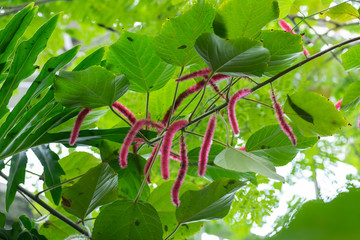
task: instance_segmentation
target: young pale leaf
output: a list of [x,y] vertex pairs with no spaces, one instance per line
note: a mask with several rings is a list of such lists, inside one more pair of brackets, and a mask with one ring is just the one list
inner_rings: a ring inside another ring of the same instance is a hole
[[0,30],[0,40],[1,38],[0,47],[0,73],[4,72],[7,69],[6,64],[8,58],[15,48],[16,44],[18,40],[23,34],[29,25],[35,14],[37,10],[37,7],[34,8],[34,3],[31,3],[24,8],[11,19],[4,29]]
[[[32,148],[33,151],[41,163],[44,169],[45,181],[46,186],[49,187],[60,183],[60,179],[61,175],[64,175],[65,173],[58,162],[59,158],[59,156],[54,152],[50,149],[49,145],[43,145],[36,147]],[[56,205],[58,205],[60,201],[61,195],[61,186],[50,190],[50,192],[53,200]]]
[[27,161],[28,160],[26,154],[26,152],[24,151],[13,156],[11,160],[11,165],[7,185],[5,202],[6,204],[6,211],[9,211],[10,206],[14,200],[17,190],[18,185],[25,182],[25,172]]
[[[171,201],[170,194],[172,187],[173,189],[174,181],[167,181],[160,185],[152,191],[149,197],[148,202],[157,210],[163,226],[164,233],[162,238],[166,238],[176,227],[178,223],[175,213],[176,207]],[[182,240],[187,238],[197,233],[201,229],[203,222],[195,222],[197,223],[182,224],[178,229],[174,235],[172,236],[174,240]],[[185,192],[189,190],[199,190],[198,186],[192,183],[183,183],[180,189],[180,196]]]
[[71,186],[63,188],[62,201],[62,205],[65,210],[70,213],[82,219],[83,219],[89,214],[96,208],[107,203],[114,201],[117,197],[117,177],[115,172],[111,168],[108,164],[101,163],[98,166],[91,169],[83,176],[82,176],[78,182]]
[[178,16],[167,21],[163,26],[159,36],[154,39],[154,46],[159,56],[165,61],[173,65],[181,66],[185,66],[201,62],[201,60],[196,53],[194,49],[194,45],[197,38],[203,33],[212,31],[212,23],[215,16],[215,10],[206,0],[199,0],[191,9],[181,15]]
[[72,71],[79,71],[84,70],[92,66],[99,65],[100,65],[103,57],[105,53],[105,47],[103,47],[98,49],[81,61]]
[[60,15],[58,14],[52,18],[38,29],[36,33],[28,40],[21,43],[17,49],[12,63],[10,67],[9,73],[0,91],[0,117],[4,116],[7,111],[7,106],[10,99],[14,91],[18,86],[20,82],[32,74],[33,74],[36,69],[37,68],[33,65],[37,59],[38,55],[46,48],[47,42],[55,28],[58,21]]
[[211,69],[214,72],[236,77],[243,75],[252,76],[262,76],[267,66],[270,55],[269,51],[260,44],[260,42],[251,40],[244,38],[236,39],[228,41],[217,36],[211,33],[204,33],[196,40],[195,47],[197,52]]
[[357,81],[350,84],[345,92],[343,100],[341,106],[341,110],[348,110],[355,109],[358,105],[360,102],[360,82]]
[[357,69],[360,68],[360,45],[356,45],[356,46],[351,47],[348,51],[341,55],[343,65],[346,71],[352,71]]
[[288,101],[284,104],[284,112],[294,123],[301,131],[305,136],[312,136],[316,135],[325,136],[329,136],[333,134],[340,128],[348,124],[344,117],[342,115],[334,106],[334,104],[324,97],[316,93],[308,91],[298,91],[290,97],[292,102],[303,110],[307,113],[312,116],[313,120],[313,124],[303,119],[290,105]]
[[85,70],[72,72],[61,71],[59,75],[55,77],[54,84],[55,99],[63,105],[67,107],[81,107],[90,109],[105,106],[110,106],[126,92],[129,87],[129,83],[125,76],[116,76],[100,66],[92,66]]
[[332,20],[344,22],[349,21],[355,19],[359,19],[360,17],[360,15],[357,9],[353,7],[350,3],[344,2],[332,8],[326,12],[326,15],[332,19]]
[[[253,173],[245,172],[237,172],[219,167],[213,163],[217,155],[224,150],[223,146],[212,144],[209,154],[208,159],[208,164],[206,168],[206,171],[203,177],[210,181],[213,181],[217,179],[225,177],[233,179],[244,180],[255,179],[255,175]],[[189,163],[188,174],[197,177],[198,175],[198,166],[200,147],[188,151],[188,155]]]
[[143,201],[139,201],[135,203],[131,200],[120,200],[104,207],[100,212],[96,219],[94,226],[92,237],[93,240],[130,240],[134,239],[139,240],[161,240],[163,234],[161,221],[154,207],[148,203]]
[[278,124],[264,127],[252,134],[246,143],[246,151],[254,154],[260,157],[267,159],[272,162],[276,166],[283,166],[292,161],[300,150],[306,149],[314,145],[318,141],[317,137],[305,137],[301,134],[297,128],[293,127],[292,128],[297,139],[297,145],[295,146],[293,145],[286,134],[282,131],[280,126]]
[[286,32],[279,30],[274,31],[262,31],[261,34],[256,38],[263,42],[263,46],[270,51],[270,61],[267,69],[265,74],[268,76],[273,76],[278,73],[293,65],[293,64],[300,54],[301,55],[303,52],[303,47],[301,35],[297,34],[291,34],[290,32]]
[[39,74],[25,94],[16,105],[9,115],[7,116],[6,121],[2,124],[0,128],[0,132],[1,140],[3,139],[14,124],[20,118],[25,115],[27,107],[29,107],[31,100],[35,98],[43,91],[51,85],[56,72],[70,62],[74,58],[78,51],[80,47],[77,46],[62,54],[58,56],[51,58],[47,61]]
[[[267,0],[259,0],[255,1],[243,0],[225,0],[218,10],[218,15],[216,24],[222,26],[222,28],[226,29],[226,35],[221,37],[226,37],[232,39],[241,37],[245,37],[254,38],[267,23],[278,18],[279,14],[279,10],[277,1]],[[215,29],[215,33],[218,34],[216,27]]]
[[233,180],[228,178],[221,178],[216,180],[208,186],[200,190],[196,191],[190,190],[185,192],[180,198],[180,206],[176,210],[176,217],[179,223],[187,223],[201,221],[206,221],[211,220],[220,219],[224,217],[228,214],[233,199],[235,194],[245,183],[237,180]]
[[120,38],[117,42],[110,46],[107,56],[107,67],[117,74],[123,73],[130,80],[130,90],[138,92],[148,92],[155,91],[163,87],[172,76],[174,73],[175,67],[164,62],[156,53],[152,43],[152,38],[148,36],[127,32],[123,32]]
[[217,156],[214,162],[217,165],[223,168],[235,171],[242,172],[254,172],[264,176],[270,178],[284,182],[284,178],[276,173],[276,170],[272,162],[251,153],[231,148],[226,148]]

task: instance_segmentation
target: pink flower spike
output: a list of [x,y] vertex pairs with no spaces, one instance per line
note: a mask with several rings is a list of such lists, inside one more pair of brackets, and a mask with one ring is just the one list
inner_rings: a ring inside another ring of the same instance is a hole
[[283,30],[287,32],[292,32],[290,33],[295,34],[294,30],[293,32],[291,26],[285,21],[281,19],[282,20],[278,20],[280,21],[278,22],[280,26]]
[[276,114],[276,116],[281,127],[284,133],[287,135],[294,146],[297,144],[297,140],[295,135],[294,134],[292,129],[285,119],[284,120],[283,112],[279,103],[277,102],[276,97],[273,92],[272,94],[271,92],[271,97]]
[[220,81],[225,79],[229,78],[229,76],[222,74],[216,74],[212,76],[211,81],[214,82]]
[[202,145],[200,150],[199,157],[199,163],[198,174],[199,176],[203,176],[205,174],[206,170],[207,163],[208,161],[208,157],[212,143],[212,141],[216,125],[216,118],[214,114],[210,119],[208,123],[207,129],[204,137]]
[[334,104],[336,105],[334,105],[337,110],[340,110],[343,99],[339,100],[339,101]]
[[306,57],[310,56],[310,54],[306,48],[304,46],[303,49],[303,53]]
[[211,74],[211,69],[209,68],[204,68],[200,70],[199,70],[183,76],[175,80],[178,82],[186,80],[195,78],[204,76],[209,74],[210,72]]
[[72,131],[70,136],[69,145],[72,146],[75,144],[79,134],[81,125],[86,116],[93,110],[91,109],[83,108],[79,113],[76,120]]
[[[148,160],[145,166],[144,171],[144,172],[145,177],[153,161],[155,160],[154,157],[158,147],[158,144],[156,144],[151,154],[151,155]],[[147,183],[149,184],[151,183],[150,172],[147,178]]]
[[161,170],[163,179],[166,180],[169,178],[169,159],[172,141],[174,136],[176,132],[183,128],[187,126],[188,122],[189,121],[184,120],[181,120],[174,122],[169,128],[165,134],[163,140],[163,144],[161,150],[162,155],[161,158]]
[[211,80],[210,81],[210,85],[217,94],[223,99],[225,99],[225,95],[220,92],[220,90],[216,84]]
[[182,184],[188,168],[188,161],[186,145],[185,140],[185,136],[181,136],[180,139],[180,157],[182,161],[181,164],[176,181],[174,183],[173,187],[171,191],[171,197],[172,201],[175,206],[179,206],[180,204],[179,195],[179,191]]
[[118,111],[125,117],[129,120],[131,124],[134,124],[136,122],[136,118],[134,114],[127,108],[124,106],[119,102],[114,102],[112,106],[113,107]]
[[237,121],[235,112],[235,108],[237,101],[251,93],[251,89],[245,88],[244,88],[233,94],[229,101],[228,108],[228,117],[230,125],[232,129],[235,134],[239,134],[239,129]]
[[128,133],[123,142],[122,146],[120,150],[119,157],[119,161],[121,168],[125,168],[127,165],[127,158],[129,150],[129,148],[132,143],[133,142],[136,135],[141,129],[149,120],[145,119],[139,119],[141,120],[137,120]]
[[242,151],[246,151],[245,148],[245,146],[237,148]]

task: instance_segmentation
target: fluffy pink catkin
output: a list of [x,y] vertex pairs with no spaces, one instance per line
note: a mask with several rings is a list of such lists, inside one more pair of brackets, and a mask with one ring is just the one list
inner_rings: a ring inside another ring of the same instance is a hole
[[[137,133],[141,130],[144,125],[151,127],[154,127],[159,125],[159,123],[157,123],[148,119],[139,119],[141,120],[137,120],[130,130],[125,138],[119,154],[119,162],[121,167],[124,168],[127,166],[127,158],[129,150],[130,145],[134,142],[134,139]],[[160,126],[161,128],[163,127],[161,126]]]
[[69,145],[72,146],[75,144],[79,134],[81,125],[86,116],[93,110],[91,109],[83,108],[79,113],[76,120],[72,131],[70,136]]
[[339,100],[339,101],[334,104],[336,105],[334,105],[337,110],[340,110],[343,99]]
[[112,106],[113,107],[118,111],[125,117],[129,120],[131,124],[134,124],[136,122],[136,118],[134,114],[127,108],[119,102],[114,102]]
[[225,99],[225,95],[224,94],[220,92],[220,90],[216,84],[211,79],[210,81],[210,85],[215,92],[223,99]]
[[277,102],[276,97],[273,92],[272,94],[271,92],[271,97],[276,114],[276,116],[281,127],[284,133],[287,135],[294,146],[297,144],[297,140],[295,135],[294,134],[292,129],[285,119],[284,120],[283,112],[279,103]]
[[163,140],[163,144],[161,150],[162,155],[161,156],[161,171],[163,179],[167,180],[169,177],[169,160],[171,147],[173,138],[176,132],[183,128],[187,126],[188,122],[189,121],[184,120],[181,120],[174,122],[169,128],[165,134]]
[[200,70],[199,70],[183,76],[175,80],[178,82],[186,80],[195,78],[204,76],[209,74],[210,72],[211,74],[211,69],[209,68],[204,68]]
[[172,201],[175,206],[179,206],[180,204],[179,195],[179,191],[182,184],[188,168],[188,161],[186,145],[185,140],[185,136],[181,136],[180,139],[180,151],[181,165],[179,170],[178,175],[174,183],[173,187],[171,191],[171,197]]
[[[293,32],[291,27],[286,21],[282,20],[278,20],[280,21],[278,22],[280,26],[283,30],[287,32],[292,32],[290,33],[295,34],[294,30]],[[310,54],[306,48],[304,46],[303,49],[303,53],[307,58]]]
[[[158,144],[156,144],[151,154],[151,155],[148,160],[145,166],[144,171],[144,172],[145,177],[153,161],[155,160],[154,157],[158,147]],[[150,172],[147,178],[147,183],[149,184],[151,183]]]
[[205,174],[206,170],[207,163],[208,161],[208,157],[212,143],[212,141],[214,133],[216,126],[216,117],[214,114],[210,119],[208,123],[207,129],[204,137],[202,145],[200,151],[199,155],[199,159],[198,166],[199,166],[198,170],[198,174],[199,176],[203,176]]
[[232,129],[235,134],[239,134],[239,129],[237,119],[236,120],[235,108],[237,101],[251,93],[251,89],[245,88],[244,88],[233,94],[229,101],[228,108],[228,117],[230,125]]

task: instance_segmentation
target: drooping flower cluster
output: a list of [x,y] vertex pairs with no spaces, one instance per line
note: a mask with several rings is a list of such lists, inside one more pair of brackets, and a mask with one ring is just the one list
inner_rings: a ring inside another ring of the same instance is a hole
[[234,94],[232,96],[229,101],[228,108],[228,117],[230,125],[232,129],[235,134],[239,134],[239,129],[237,119],[236,120],[235,108],[237,101],[251,93],[251,89],[245,88],[238,91]]
[[204,137],[202,145],[200,150],[199,157],[199,165],[198,172],[199,176],[203,176],[205,173],[208,160],[208,157],[212,143],[212,141],[214,133],[216,126],[216,118],[214,114],[210,119],[208,123],[207,129]]

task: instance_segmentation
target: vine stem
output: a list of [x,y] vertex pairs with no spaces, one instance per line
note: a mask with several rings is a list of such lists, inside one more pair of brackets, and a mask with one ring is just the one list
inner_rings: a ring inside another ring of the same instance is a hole
[[[175,106],[175,104],[177,96],[179,86],[180,82],[177,82],[177,84],[175,90],[173,101],[171,107],[171,109],[168,120],[166,127],[167,129],[169,126],[171,121],[171,117],[172,118]],[[184,69],[184,66],[182,66],[178,77],[179,78],[181,77]]]
[[247,98],[243,97],[245,98],[241,98],[247,101],[253,102],[259,104],[260,104],[269,108],[273,109],[273,107],[269,105],[259,101]]
[[175,234],[178,229],[181,225],[183,223],[178,223],[178,224],[174,230],[172,230],[174,231],[170,233],[165,239],[166,240],[167,240],[174,234]]
[[[53,215],[61,220],[82,234],[87,235],[85,236],[90,237],[90,235],[87,230],[84,229],[79,225],[74,222],[70,219],[59,212],[38,198],[33,194],[26,189],[19,185],[17,188],[18,190],[31,199],[37,203]],[[6,180],[7,182],[8,180],[8,176],[6,176],[1,170],[0,172],[0,176]]]
[[[145,108],[146,114],[145,112],[146,115],[146,119],[149,119],[149,102],[150,94],[147,90],[146,101],[146,110]],[[147,131],[149,129],[147,125],[146,128]]]
[[35,209],[40,216],[44,216],[42,214],[36,206],[27,198],[25,194],[18,190],[18,191],[27,202]]
[[[202,134],[197,133],[185,130],[183,130],[183,132],[191,135],[198,136],[203,138],[206,137]],[[213,139],[212,141],[217,143],[223,146],[227,147],[227,145],[222,142],[218,140]]]

